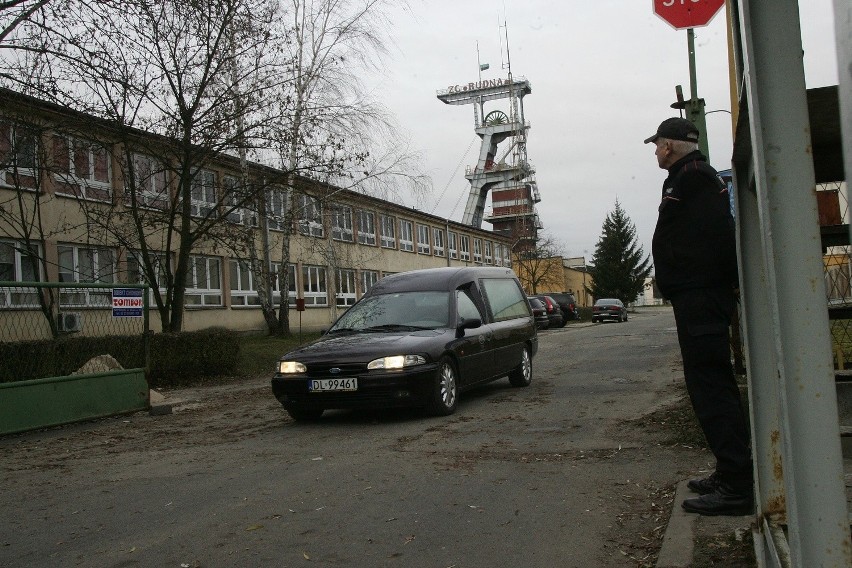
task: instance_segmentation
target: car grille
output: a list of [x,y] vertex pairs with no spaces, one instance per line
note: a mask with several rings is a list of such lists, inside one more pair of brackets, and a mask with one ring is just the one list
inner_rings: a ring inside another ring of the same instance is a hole
[[[342,364],[338,365],[332,364],[309,364],[307,367],[307,375],[312,378],[323,378],[333,376],[337,377],[354,376],[364,373],[367,369],[365,364]],[[332,373],[331,369],[339,369],[339,372]]]

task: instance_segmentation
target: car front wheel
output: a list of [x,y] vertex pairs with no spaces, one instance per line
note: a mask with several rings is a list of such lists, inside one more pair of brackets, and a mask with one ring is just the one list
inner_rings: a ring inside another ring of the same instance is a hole
[[427,409],[431,414],[441,416],[449,415],[455,412],[457,406],[458,392],[458,383],[456,370],[455,366],[450,358],[445,356],[441,359],[435,385],[434,391]]
[[532,373],[532,361],[528,347],[524,347],[521,357],[520,363],[509,374],[509,381],[512,386],[519,387],[523,387],[527,386],[531,383]]

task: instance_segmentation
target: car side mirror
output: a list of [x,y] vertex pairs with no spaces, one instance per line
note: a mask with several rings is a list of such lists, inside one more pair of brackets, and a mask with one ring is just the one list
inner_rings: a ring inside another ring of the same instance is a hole
[[463,319],[458,325],[457,328],[457,336],[464,336],[464,329],[472,329],[477,328],[482,326],[482,320],[479,318],[471,318],[467,319]]

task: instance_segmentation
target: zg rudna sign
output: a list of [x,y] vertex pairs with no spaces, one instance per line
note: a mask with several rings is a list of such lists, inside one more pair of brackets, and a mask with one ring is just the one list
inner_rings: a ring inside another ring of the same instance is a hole
[[142,317],[144,308],[143,295],[144,290],[140,288],[112,288],[112,313],[113,317]]

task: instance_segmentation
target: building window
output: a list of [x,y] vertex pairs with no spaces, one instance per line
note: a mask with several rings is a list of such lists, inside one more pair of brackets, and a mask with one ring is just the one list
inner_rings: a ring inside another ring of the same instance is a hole
[[450,259],[458,259],[457,242],[457,234],[454,232],[448,232],[448,247],[449,255]]
[[103,145],[65,135],[56,134],[53,138],[53,154],[56,179],[61,183],[57,193],[66,193],[87,199],[108,200],[111,196],[110,157],[109,153]]
[[470,237],[467,235],[460,235],[460,259],[463,261],[470,261]]
[[[0,281],[29,282],[41,281],[40,255],[40,246],[32,245],[28,248],[25,243],[17,241],[0,241]],[[39,302],[36,288],[26,287],[0,289],[0,307],[39,307]]]
[[413,224],[411,221],[400,219],[399,222],[399,250],[412,252],[414,251],[413,232]]
[[431,229],[428,225],[419,225],[418,223],[417,228],[418,233],[417,248],[419,254],[424,254],[431,255],[430,237]]
[[313,266],[303,265],[302,270],[302,282],[303,296],[306,306],[328,306],[328,295],[326,275],[326,268],[319,266]]
[[304,194],[299,194],[296,198],[296,217],[298,220],[298,229],[301,234],[307,236],[311,236],[320,238],[324,236],[324,231],[322,221],[322,210],[319,200],[311,196]]
[[510,246],[504,245],[502,250],[503,258],[503,266],[510,267],[512,266],[511,257],[511,251]]
[[349,269],[337,269],[337,280],[336,305],[339,307],[348,307],[353,305],[356,301],[356,271]]
[[489,265],[493,264],[493,258],[492,249],[493,243],[487,239],[484,243],[484,249],[485,247],[484,253],[485,265]]
[[[134,196],[137,206],[165,210],[169,207],[170,198],[167,187],[165,170],[161,163],[153,157],[141,154],[133,154],[133,172],[128,172],[127,185],[125,189],[126,201],[131,204]],[[135,185],[135,190],[129,185],[132,181]]]
[[[59,281],[70,283],[115,283],[115,255],[111,249],[104,248],[82,247],[74,245],[57,245],[58,259]],[[111,302],[111,294],[110,290],[94,289],[60,289],[60,305],[90,306],[109,306]]]
[[229,261],[230,267],[230,284],[231,306],[260,306],[260,301],[255,284],[255,278],[249,263],[244,260],[231,260]]
[[358,225],[358,242],[365,245],[376,246],[375,216],[373,212],[359,210],[357,213]]
[[[276,304],[280,303],[280,296],[281,288],[278,276],[282,270],[282,263],[274,262],[272,265],[272,278],[273,282],[272,286],[273,292],[273,300]],[[288,297],[291,299],[295,299],[297,295],[296,264],[289,263],[288,266]]]
[[0,281],[33,282],[40,281],[40,247],[36,245],[32,245],[28,248],[25,243],[17,241],[0,241]]
[[445,252],[444,235],[444,231],[438,228],[434,228],[433,233],[433,252],[435,256],[443,257]]
[[380,230],[381,246],[384,248],[395,249],[396,247],[395,218],[391,216],[384,215],[380,215]]
[[0,172],[4,172],[0,179],[0,185],[15,186],[21,188],[33,189],[37,188],[36,172],[38,163],[37,156],[38,156],[39,138],[35,129],[22,125],[4,121],[0,121]]
[[258,227],[258,218],[256,213],[253,209],[253,204],[249,198],[251,190],[251,188],[242,186],[239,179],[233,176],[224,176],[222,182],[224,196],[224,201],[229,211],[226,218],[232,223],[255,227]]
[[332,237],[336,240],[348,242],[353,242],[353,231],[352,208],[347,206],[335,205],[330,208],[332,233]]
[[502,250],[503,246],[499,243],[494,243],[494,258],[496,266],[503,266],[502,254]]
[[474,251],[474,262],[481,264],[482,262],[482,240],[478,238],[473,239]]
[[191,182],[191,216],[208,218],[216,207],[215,181],[215,173],[210,170],[198,170],[195,174]]
[[216,257],[190,256],[190,264],[185,295],[185,306],[222,306],[222,293],[220,267],[220,259]]
[[126,261],[127,269],[127,282],[134,284],[147,284],[152,288],[157,287],[162,290],[165,289],[166,273],[168,268],[165,254],[153,252],[149,251],[147,254],[152,264],[152,268],[156,271],[155,281],[151,282],[144,272],[144,260],[142,251],[129,251]]
[[266,193],[266,216],[269,230],[284,231],[286,223],[287,199],[287,190],[280,187],[272,187]]
[[367,293],[374,284],[378,281],[379,277],[378,271],[363,270],[360,272],[361,292],[362,295]]

